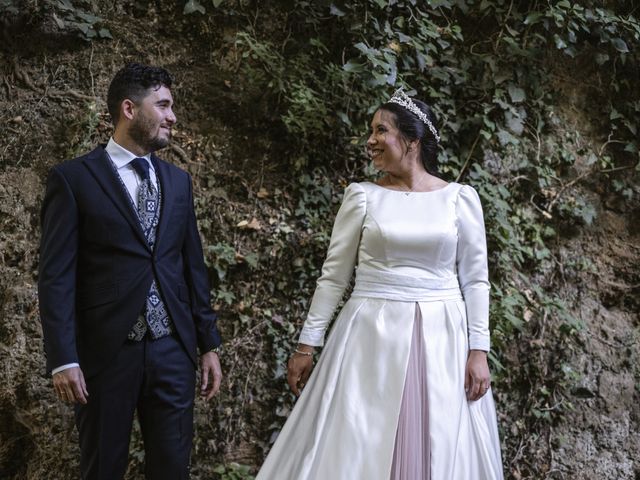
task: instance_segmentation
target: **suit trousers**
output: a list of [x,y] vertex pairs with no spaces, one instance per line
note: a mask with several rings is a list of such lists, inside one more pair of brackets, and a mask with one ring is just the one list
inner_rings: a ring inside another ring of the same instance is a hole
[[196,372],[192,361],[178,339],[172,335],[155,340],[148,338],[138,342],[127,341],[106,368],[93,377],[87,379],[88,404],[76,406],[76,423],[79,433],[81,456],[80,467],[83,480],[115,480],[123,478],[127,470],[130,437],[136,409],[144,442],[145,456],[145,478],[155,480],[180,480],[189,478],[189,462],[193,436],[193,410],[195,391]]

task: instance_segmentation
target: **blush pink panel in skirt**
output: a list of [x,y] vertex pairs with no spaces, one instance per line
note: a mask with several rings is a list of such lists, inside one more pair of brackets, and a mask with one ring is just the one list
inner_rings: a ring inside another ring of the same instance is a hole
[[430,480],[430,445],[428,411],[426,355],[425,346],[422,335],[422,318],[419,307],[416,303],[414,324],[409,358],[398,423],[390,480]]

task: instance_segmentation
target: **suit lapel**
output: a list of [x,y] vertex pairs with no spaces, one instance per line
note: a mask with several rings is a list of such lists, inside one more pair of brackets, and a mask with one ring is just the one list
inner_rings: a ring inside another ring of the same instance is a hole
[[103,147],[99,146],[90,153],[83,162],[115,206],[131,225],[134,231],[146,248],[150,250],[139,220],[136,213],[133,209],[130,201],[116,173],[110,164],[110,161]]
[[156,247],[162,240],[162,236],[168,226],[169,219],[170,215],[169,214],[173,205],[174,197],[176,190],[173,184],[173,179],[168,164],[162,161],[156,156],[152,154],[151,159],[158,177],[161,188],[161,206],[159,223],[157,228],[156,237]]

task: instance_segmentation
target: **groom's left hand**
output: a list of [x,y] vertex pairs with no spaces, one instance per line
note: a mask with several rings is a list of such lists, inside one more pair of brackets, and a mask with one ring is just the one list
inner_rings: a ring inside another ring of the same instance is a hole
[[207,352],[201,356],[201,386],[200,393],[201,397],[204,397],[205,401],[209,401],[220,389],[222,377],[222,373],[218,355],[214,352]]

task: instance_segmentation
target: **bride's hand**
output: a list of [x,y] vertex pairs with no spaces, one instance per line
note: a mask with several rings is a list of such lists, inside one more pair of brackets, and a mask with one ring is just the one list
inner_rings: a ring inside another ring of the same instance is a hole
[[290,387],[296,396],[300,396],[300,391],[306,383],[311,373],[313,366],[313,359],[312,355],[314,351],[314,347],[301,344],[296,348],[297,352],[294,352],[289,359],[288,363],[287,380]]
[[490,386],[490,374],[487,359],[487,353],[480,350],[471,350],[467,360],[465,376],[465,390],[468,400],[475,401],[481,398],[488,390]]

